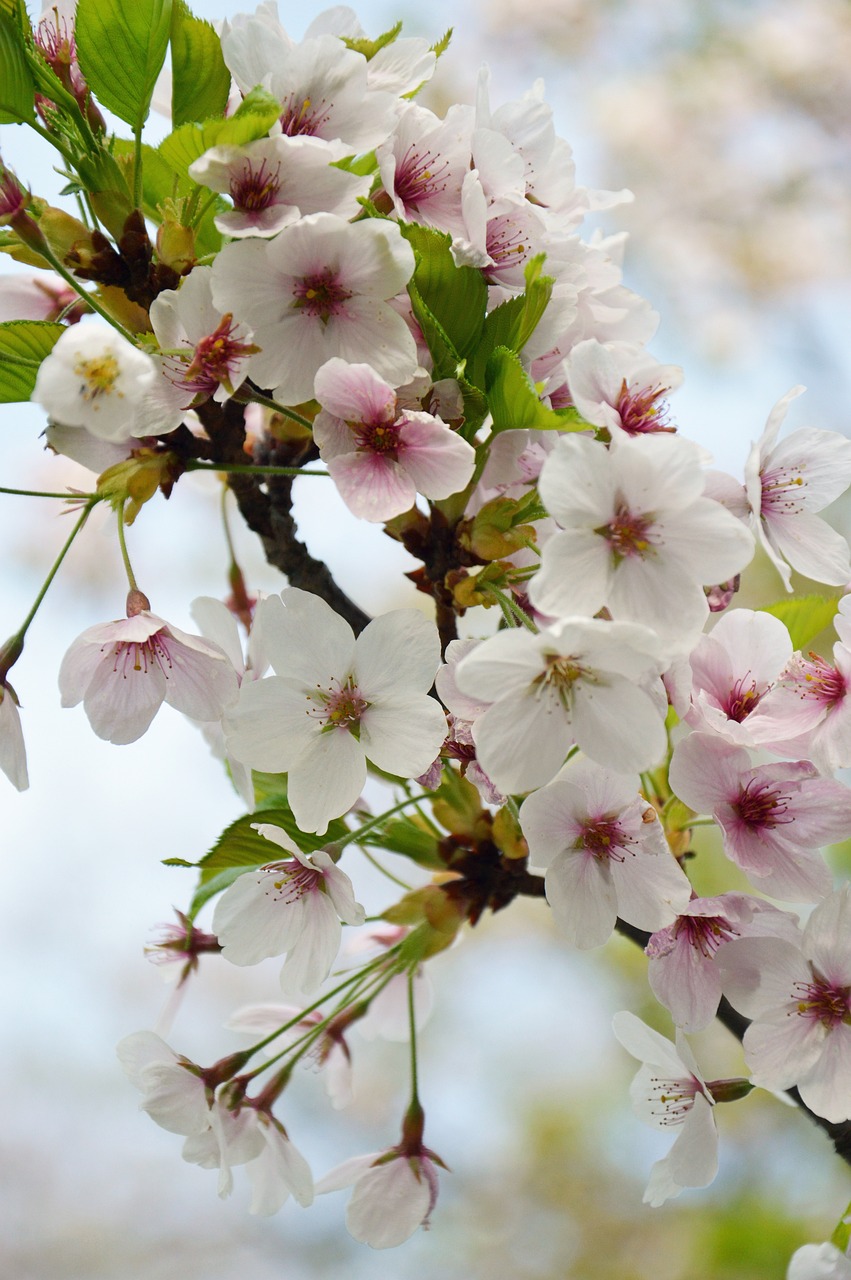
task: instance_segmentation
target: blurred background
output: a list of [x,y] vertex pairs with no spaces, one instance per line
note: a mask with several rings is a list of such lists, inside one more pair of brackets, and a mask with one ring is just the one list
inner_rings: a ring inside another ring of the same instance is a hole
[[[668,1034],[671,1025],[647,991],[642,954],[621,939],[590,955],[570,953],[553,933],[546,909],[530,902],[483,921],[458,948],[434,961],[435,1010],[419,1041],[428,1142],[449,1164],[431,1229],[386,1255],[353,1244],[342,1225],[346,1192],[326,1197],[306,1213],[290,1204],[271,1221],[250,1218],[244,1177],[227,1203],[216,1200],[215,1175],[180,1161],[180,1142],[137,1111],[138,1097],[117,1066],[113,1045],[127,1033],[156,1025],[171,991],[141,951],[151,929],[191,897],[192,873],[160,865],[164,857],[200,858],[242,807],[195,729],[166,707],[140,742],[118,749],[93,737],[81,709],[60,711],[56,675],[61,655],[84,627],[122,614],[125,587],[111,520],[97,511],[47,596],[14,673],[29,754],[31,789],[20,796],[2,779],[0,944],[4,1114],[0,1179],[0,1271],[19,1280],[92,1280],[141,1275],[152,1280],[411,1280],[438,1275],[449,1280],[739,1280],[781,1276],[795,1246],[828,1235],[851,1195],[849,1173],[806,1119],[764,1094],[719,1110],[722,1168],[713,1186],[652,1211],[640,1202],[650,1165],[671,1145],[631,1116],[626,1089],[636,1067],[609,1032],[613,1012],[630,1007]],[[634,191],[636,199],[599,226],[630,231],[625,277],[663,316],[653,354],[686,367],[686,384],[671,401],[672,419],[737,476],[773,402],[797,381],[810,388],[790,411],[790,424],[847,430],[849,303],[851,5],[845,0],[751,3],[746,0],[540,0],[535,7],[481,0],[468,8],[425,100],[436,110],[472,98],[479,63],[490,63],[494,103],[517,97],[543,75],[560,131],[574,147],[580,184]],[[227,559],[214,477],[184,477],[168,504],[157,497],[128,534],[134,567],[155,611],[190,631],[189,603],[197,594],[225,595]],[[356,1103],[347,1113],[332,1112],[318,1077],[302,1071],[280,1115],[319,1177],[342,1159],[395,1143],[405,1097],[407,1046],[361,1040],[354,1033]],[[321,507],[306,478],[296,488],[299,525],[312,551],[328,560],[344,587],[370,613],[420,601],[401,573],[412,565],[398,546],[349,516],[322,480]],[[0,505],[0,634],[17,629],[71,525],[49,500],[4,497]],[[209,957],[175,1015],[169,1041],[196,1060],[209,1061],[244,1042],[220,1026],[239,1005],[278,996],[276,962],[245,972]],[[0,409],[3,450],[0,485],[89,489],[92,475],[42,451],[43,416],[29,405]],[[371,0],[357,11],[371,36],[404,17],[406,33],[436,38],[456,20],[457,6],[438,0],[421,9]],[[0,137],[4,158],[36,193],[52,197],[61,184],[33,134],[7,126]],[[720,1027],[694,1038],[698,1059],[709,1079],[743,1072],[740,1048]],[[283,584],[233,517],[239,556],[252,589],[279,590]],[[737,887],[719,848],[708,840],[696,865],[700,893]],[[367,909],[378,910],[390,899],[378,875],[354,854],[350,870]],[[776,600],[782,584],[765,569],[741,604]],[[295,38],[320,9],[314,5],[280,13]],[[225,5],[204,0],[194,12],[217,22]]]

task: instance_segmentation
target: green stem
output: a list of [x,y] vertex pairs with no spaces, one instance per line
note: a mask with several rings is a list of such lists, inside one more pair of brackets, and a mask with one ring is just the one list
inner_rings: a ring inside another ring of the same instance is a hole
[[33,119],[25,122],[47,142],[57,150],[58,150],[68,164],[73,166],[73,157],[70,151],[63,147],[58,137],[50,132]]
[[86,522],[94,503],[90,503],[81,514],[71,533],[67,539],[45,580],[30,610],[15,637],[22,643],[25,635],[52,582],[72,544]]
[[135,346],[139,345],[134,335],[106,310],[93,293],[86,291],[64,265],[45,241],[40,251],[49,262],[58,275],[81,297],[92,310],[101,316],[111,327],[115,329],[130,343]]
[[408,1002],[411,1070],[411,1104],[419,1107],[416,1030],[415,1004],[413,987],[415,975],[414,967],[408,970]]
[[516,802],[512,796],[506,796],[505,806],[509,811],[517,823],[520,824],[520,817],[519,808]]
[[186,461],[185,470],[190,471],[202,471],[224,473],[267,475],[280,475],[296,477],[304,475],[328,477],[329,473],[324,471],[313,471],[295,467],[253,465],[255,464],[229,464],[209,463],[193,459]]
[[128,579],[130,589],[134,591],[138,591],[137,582],[130,561],[126,543],[124,524],[124,508],[125,504],[123,501],[117,513],[118,517],[118,534],[122,557]]
[[326,850],[331,853],[335,851],[340,852],[348,844],[359,840],[370,831],[381,825],[387,818],[413,804],[422,797],[415,798],[407,797],[404,801],[392,807],[376,818],[372,819],[356,830],[327,845]]
[[510,616],[528,629],[537,634],[538,629],[534,623],[522,609],[508,595],[492,584],[486,583],[483,588],[495,597],[505,612],[507,610]]
[[380,873],[400,887],[409,892],[413,887],[396,876],[380,863],[373,855],[368,852],[366,848],[362,848],[361,853]]
[[312,432],[313,424],[310,420],[291,409],[280,404],[252,388],[246,391],[235,394],[233,398],[239,404],[256,403],[286,417]]
[[133,193],[134,205],[137,210],[142,211],[143,183],[142,142],[142,128],[140,124],[134,131],[134,186]]
[[4,487],[0,487],[0,493],[10,495],[40,497],[45,498],[60,499],[71,502],[86,501],[93,505],[100,500],[100,495],[93,494],[76,493],[72,491],[67,491],[63,493],[42,491]]

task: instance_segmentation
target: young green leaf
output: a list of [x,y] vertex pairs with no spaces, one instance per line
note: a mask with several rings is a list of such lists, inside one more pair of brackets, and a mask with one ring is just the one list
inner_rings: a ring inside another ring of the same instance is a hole
[[209,120],[201,124],[191,123],[184,124],[167,137],[160,145],[159,152],[176,171],[185,177],[188,166],[214,145],[241,145],[265,136],[280,114],[280,103],[259,86],[250,92],[234,115],[226,119]]
[[79,0],[75,28],[77,51],[81,71],[98,101],[138,132],[148,115],[152,93],[166,56],[171,28],[172,0],[88,0]]
[[171,28],[172,100],[172,117],[175,128],[187,122],[198,122],[223,115],[226,108],[230,89],[231,77],[223,58],[220,39],[211,24],[195,17],[183,0],[174,0]]
[[12,13],[2,9],[0,13],[0,124],[30,122],[34,117],[34,104],[35,86],[27,61],[24,38],[20,25]]
[[400,228],[414,251],[417,263],[413,279],[417,297],[410,292],[415,309],[420,300],[448,340],[452,351],[463,361],[476,350],[482,336],[487,303],[487,285],[481,273],[473,268],[456,266],[450,250],[451,236],[423,226],[408,224]]
[[30,399],[40,365],[66,327],[61,324],[43,321],[12,321],[0,323],[0,403],[26,402]]
[[839,599],[814,594],[793,599],[785,598],[775,603],[762,607],[760,611],[766,612],[776,617],[785,624],[789,632],[794,650],[805,650],[819,633],[830,626],[838,609]]
[[572,422],[569,416],[560,414],[544,405],[516,353],[505,347],[499,347],[492,354],[486,366],[486,388],[493,421],[493,432],[525,428],[566,430],[587,428],[587,424],[579,420]]

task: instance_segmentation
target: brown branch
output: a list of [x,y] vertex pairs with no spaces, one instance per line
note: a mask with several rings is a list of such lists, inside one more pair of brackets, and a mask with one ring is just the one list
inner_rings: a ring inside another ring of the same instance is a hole
[[[796,1086],[784,1091],[801,1111],[807,1115],[811,1121],[828,1134],[833,1143],[835,1151],[843,1161],[851,1165],[851,1121],[833,1123],[812,1111],[802,1099]],[[716,1016],[721,1023],[741,1042],[750,1024],[750,1020],[735,1010],[726,998],[722,996]],[[619,919],[616,924],[617,931],[644,949],[651,935]]]
[[[292,477],[266,477],[235,473],[228,476],[228,483],[236,498],[241,513],[247,524],[260,538],[268,562],[286,575],[289,584],[320,596],[349,623],[357,635],[371,620],[338,586],[326,564],[311,555],[297,536],[297,527],[292,512]],[[196,410],[210,438],[211,448],[205,455],[215,462],[238,465],[247,462],[245,451],[244,407],[232,401],[220,406],[211,399]],[[271,441],[254,460],[260,465],[300,466],[318,456],[310,441],[295,440],[288,442]]]

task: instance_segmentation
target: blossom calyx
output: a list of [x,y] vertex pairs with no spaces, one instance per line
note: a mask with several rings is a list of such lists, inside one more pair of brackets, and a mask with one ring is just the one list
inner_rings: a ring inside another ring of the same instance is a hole
[[469,522],[465,523],[459,532],[459,540],[462,546],[485,561],[495,561],[512,555],[536,538],[534,526],[530,524],[520,523],[528,505],[507,497],[497,497],[486,503]]

